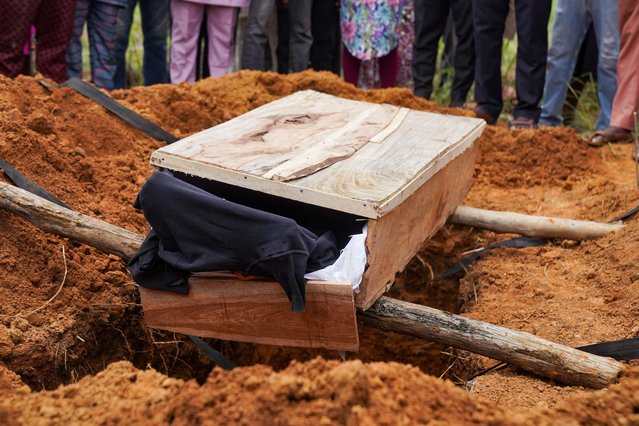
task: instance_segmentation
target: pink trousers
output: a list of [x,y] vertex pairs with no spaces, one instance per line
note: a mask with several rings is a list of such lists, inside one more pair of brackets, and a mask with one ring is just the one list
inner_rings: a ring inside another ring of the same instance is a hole
[[172,28],[171,32],[170,67],[170,79],[172,83],[189,82],[195,81],[198,40],[204,13],[207,13],[208,50],[207,55],[208,63],[211,76],[218,77],[228,73],[232,66],[234,33],[237,16],[237,7],[207,5],[181,0],[171,0],[171,6]]
[[636,0],[620,0],[618,5],[619,13],[620,48],[617,67],[617,91],[613,103],[611,115],[611,126],[632,130],[635,130],[634,114],[639,108],[639,5]]

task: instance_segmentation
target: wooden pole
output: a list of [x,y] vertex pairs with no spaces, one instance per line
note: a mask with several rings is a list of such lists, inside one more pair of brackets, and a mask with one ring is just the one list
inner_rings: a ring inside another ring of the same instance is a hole
[[599,389],[616,382],[624,368],[623,364],[613,359],[594,355],[566,346],[551,342],[526,333],[467,318],[421,305],[397,300],[382,296],[372,307],[359,313],[365,324],[377,328],[417,337],[468,351],[506,362],[536,374],[556,380],[565,384],[583,386]]
[[550,217],[526,215],[512,212],[487,210],[465,206],[459,206],[448,220],[448,223],[477,227],[500,233],[514,233],[531,237],[562,238],[574,240],[583,240],[596,239],[611,232],[620,231],[624,226],[620,223],[606,223]]
[[[601,388],[616,382],[624,367],[621,363],[612,359],[594,355],[538,338],[533,335],[448,313],[435,309],[407,302],[381,297],[370,309],[357,312],[368,326],[412,336],[466,350],[510,363],[523,369],[567,384]],[[66,209],[23,190],[0,182],[0,207],[20,215],[41,229],[86,243],[106,252],[120,256],[126,260],[130,258],[142,242],[143,237],[100,220]]]
[[8,210],[24,218],[39,228],[57,235],[70,238],[93,246],[107,253],[116,255],[125,259],[130,259],[140,246],[144,238],[138,234],[126,230],[99,219],[93,218],[63,207],[16,187],[0,181],[0,208]]

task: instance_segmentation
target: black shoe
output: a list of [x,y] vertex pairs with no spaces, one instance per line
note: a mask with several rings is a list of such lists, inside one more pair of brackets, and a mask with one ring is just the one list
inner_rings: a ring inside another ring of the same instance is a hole
[[474,107],[476,108],[472,108],[472,110],[475,114],[477,118],[479,118],[484,119],[487,123],[488,124],[492,125],[496,124],[497,120],[497,118],[492,116],[479,107]]

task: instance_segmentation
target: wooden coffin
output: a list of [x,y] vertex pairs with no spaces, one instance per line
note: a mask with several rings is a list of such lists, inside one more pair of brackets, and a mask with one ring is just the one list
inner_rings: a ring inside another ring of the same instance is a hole
[[260,343],[353,350],[358,347],[355,308],[366,310],[391,286],[397,272],[401,271],[422,246],[445,222],[462,200],[471,185],[477,148],[474,143],[484,129],[485,121],[474,118],[440,115],[387,105],[348,100],[313,91],[301,91],[258,108],[227,122],[188,137],[154,152],[150,161],[156,166],[286,199],[342,212],[368,220],[368,264],[359,293],[354,295],[348,283],[309,283],[307,313],[292,313],[286,296],[274,283],[231,281],[199,276],[191,279],[191,294],[185,297],[141,288],[142,301],[148,326],[204,336]]

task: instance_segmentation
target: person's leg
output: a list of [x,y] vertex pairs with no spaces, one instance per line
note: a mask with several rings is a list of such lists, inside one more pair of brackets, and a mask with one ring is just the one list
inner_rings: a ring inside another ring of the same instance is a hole
[[171,0],[171,12],[172,22],[171,33],[170,66],[170,83],[191,82],[195,81],[197,49],[201,23],[204,15],[205,9],[204,5],[182,0]]
[[222,76],[230,71],[233,63],[233,40],[238,8],[226,6],[207,6],[207,24],[209,45],[208,48],[208,59],[210,74],[213,78]]
[[490,117],[490,122],[496,121],[503,107],[501,73],[502,39],[509,7],[508,0],[472,0],[475,41],[476,60],[475,73],[475,99],[478,109]]
[[472,0],[452,0],[451,5],[452,14],[457,42],[454,57],[454,77],[451,92],[451,106],[463,106],[465,103],[474,78],[475,60],[474,31],[472,17]]
[[312,11],[312,32],[313,42],[310,53],[310,64],[312,69],[317,70],[327,70],[339,75],[339,44],[340,38],[339,9],[335,0],[313,0]]
[[[551,0],[516,0],[515,5],[515,11],[518,40],[516,74],[517,105],[513,114],[515,118],[524,118],[538,122],[541,110],[539,105],[543,95],[548,51],[548,36],[547,31],[552,2]],[[587,27],[582,30],[582,39]],[[566,81],[570,78],[569,74]]]
[[37,71],[47,76],[60,83],[66,79],[66,51],[74,28],[75,4],[75,0],[60,0],[56,2],[43,1],[40,6],[37,12],[34,23],[37,30],[37,46],[36,67]]
[[415,41],[413,47],[413,60],[412,69],[414,84],[414,95],[429,99],[432,93],[433,87],[433,79],[436,67],[439,40],[443,33],[450,7],[450,1],[432,0],[415,0],[414,6],[415,14]]
[[122,8],[114,5],[97,1],[93,1],[90,7],[87,23],[90,49],[92,82],[98,87],[108,90],[114,90],[114,80],[116,67],[114,55],[117,18],[119,13]]
[[245,36],[242,48],[241,63],[241,68],[263,71],[265,64],[264,58],[268,47],[268,39],[267,37],[269,20],[273,12],[275,5],[275,0],[251,1],[245,28]]
[[210,72],[208,62],[208,48],[209,44],[207,32],[207,18],[206,13],[204,13],[200,27],[196,49],[196,74],[195,79],[198,80],[204,79],[210,77]]
[[342,60],[344,80],[347,82],[357,86],[359,75],[360,68],[361,64],[361,60],[355,57],[345,48],[343,48],[342,53]]
[[11,77],[15,77],[21,73],[27,60],[23,51],[23,47],[30,36],[30,29],[35,19],[37,11],[43,0],[2,0],[0,4],[0,42],[0,74]]
[[619,54],[619,46],[618,5],[616,0],[591,0],[591,12],[595,34],[597,41],[598,54],[597,61],[597,84],[600,112],[597,124],[597,129],[602,129],[607,128],[610,124],[610,116],[614,97],[617,90],[617,62]]
[[275,50],[277,59],[277,73],[286,74],[289,72],[289,64],[290,42],[289,38],[290,34],[289,17],[288,9],[278,4],[277,9],[277,45]]
[[144,41],[143,69],[144,85],[151,85],[165,83],[169,82],[167,56],[167,38],[169,34],[170,24],[169,0],[139,0]]
[[546,74],[542,109],[539,123],[548,126],[560,126],[563,122],[561,114],[582,42],[588,29],[590,22],[585,0],[557,0],[555,11],[555,18],[552,31],[552,39],[551,46],[548,52]]
[[635,127],[634,114],[639,108],[639,74],[636,69],[639,62],[639,9],[639,4],[634,0],[619,0],[619,29],[621,37],[619,56],[617,67],[617,92],[613,102],[610,125],[616,127],[633,131]]
[[313,41],[311,30],[311,22],[312,0],[289,0],[288,6],[289,10],[289,25],[290,29],[289,46],[289,72],[299,72],[308,69],[309,64],[310,52]]
[[[596,38],[592,22],[587,31],[578,53],[574,71],[569,86],[561,113],[564,125],[574,127],[576,123],[576,113],[580,97],[586,87],[586,82],[591,81],[596,82],[597,74],[597,55],[598,57]],[[542,108],[542,118],[543,116],[543,106]]]
[[118,13],[116,28],[116,32],[114,56],[116,67],[114,79],[114,87],[117,89],[122,89],[126,87],[126,53],[128,46],[130,33],[133,17],[135,7],[138,0],[128,0],[126,7],[122,8]]
[[381,86],[383,88],[396,87],[397,83],[397,79],[400,63],[398,48],[396,47],[389,52],[388,54],[383,56],[378,59],[379,63],[379,71]]
[[72,36],[67,48],[66,57],[67,68],[66,73],[67,78],[82,78],[82,49],[81,38],[85,23],[86,23],[91,2],[90,0],[77,0],[75,8],[74,20]]

